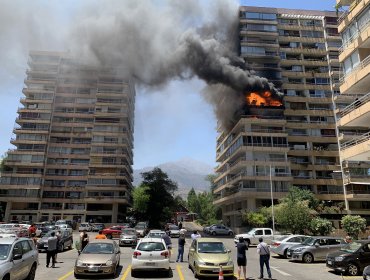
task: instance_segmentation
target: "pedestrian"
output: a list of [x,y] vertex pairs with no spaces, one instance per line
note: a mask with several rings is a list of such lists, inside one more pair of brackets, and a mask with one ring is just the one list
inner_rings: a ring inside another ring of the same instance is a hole
[[191,233],[191,239],[194,240],[200,238],[201,236],[196,229],[193,233],[192,235]]
[[168,250],[169,254],[169,259],[171,258],[171,254],[172,244],[171,237],[170,239],[169,233],[166,233],[162,235],[162,239],[164,240]]
[[35,224],[31,224],[31,225],[28,229],[28,233],[29,237],[34,237],[36,234],[37,226],[36,228]]
[[102,230],[101,229],[98,233],[98,235],[94,238],[97,239],[107,239],[105,235],[104,235]]
[[50,263],[50,259],[52,259],[52,266],[50,267],[54,268],[55,266],[55,256],[57,249],[57,241],[58,241],[54,231],[52,233],[51,231],[51,236],[49,237],[47,242],[48,242],[47,254],[46,261],[46,267],[48,268]]
[[61,249],[61,245],[62,235],[60,229],[59,232],[58,230],[56,234],[57,240],[57,249],[55,255],[55,263],[59,262],[57,260],[57,256],[59,251],[63,251]]
[[264,242],[262,237],[260,237],[259,240],[260,243],[257,246],[257,253],[259,254],[260,258],[260,277],[257,279],[264,279],[263,275],[264,269],[264,265],[266,265],[267,272],[270,280],[271,278],[272,280],[271,272],[269,264],[270,255],[270,251],[268,245]]
[[181,220],[178,224],[179,231],[180,230],[181,230],[183,226]]
[[246,250],[248,250],[248,246],[247,245],[244,241],[243,237],[239,237],[239,241],[236,245],[237,249],[237,256],[238,274],[238,279],[240,279],[241,271],[241,270],[243,271],[243,275],[245,280],[247,279],[246,272],[246,266],[247,262],[246,255]]
[[89,241],[89,237],[86,230],[83,230],[83,231],[80,237],[82,239],[80,240],[81,246],[81,251],[83,250],[86,245],[87,245]]
[[178,240],[178,254],[176,262],[183,262],[184,246],[186,242],[185,239],[185,235],[182,233],[180,233],[180,236]]

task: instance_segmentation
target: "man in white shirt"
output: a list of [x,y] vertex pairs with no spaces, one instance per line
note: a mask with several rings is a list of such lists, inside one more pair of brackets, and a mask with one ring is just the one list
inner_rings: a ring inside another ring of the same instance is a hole
[[198,233],[199,232],[195,230],[191,235],[191,239],[194,240],[199,238],[202,236]]
[[269,264],[270,255],[270,251],[268,246],[264,241],[263,243],[263,238],[259,238],[259,242],[260,242],[257,246],[257,253],[259,254],[260,258],[260,277],[257,279],[264,279],[263,275],[264,269],[264,265],[266,265],[267,272],[270,280],[271,278],[272,280],[271,272]]

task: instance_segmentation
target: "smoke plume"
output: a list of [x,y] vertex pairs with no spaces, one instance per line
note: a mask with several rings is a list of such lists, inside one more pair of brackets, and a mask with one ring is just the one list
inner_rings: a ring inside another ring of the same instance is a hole
[[226,1],[211,1],[207,7],[201,6],[197,0],[157,2],[126,0],[124,1],[111,1],[102,9],[85,9],[83,16],[79,18],[71,31],[71,40],[75,44],[70,48],[73,54],[99,66],[118,66],[121,70],[123,75],[134,78],[138,86],[159,87],[174,79],[188,79],[195,76],[206,82],[207,86],[204,90],[205,97],[212,105],[218,120],[223,127],[228,129],[235,121],[235,115],[245,104],[244,96],[246,92],[262,92],[269,91],[278,98],[278,93],[274,86],[265,79],[257,76],[246,69],[244,60],[238,56],[238,2]]

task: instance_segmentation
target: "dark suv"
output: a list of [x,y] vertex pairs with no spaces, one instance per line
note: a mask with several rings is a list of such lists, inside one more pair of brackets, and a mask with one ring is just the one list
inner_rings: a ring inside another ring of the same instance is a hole
[[364,241],[355,241],[344,246],[338,251],[328,254],[326,261],[326,266],[340,272],[350,274],[348,275],[354,276],[358,275],[368,265],[370,265],[370,240]]

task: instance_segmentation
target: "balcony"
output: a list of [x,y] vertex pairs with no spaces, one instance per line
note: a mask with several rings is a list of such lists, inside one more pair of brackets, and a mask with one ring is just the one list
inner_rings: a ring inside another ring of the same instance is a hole
[[338,20],[339,24],[338,26],[338,30],[340,33],[358,16],[365,8],[369,6],[370,0],[337,0],[337,4],[344,6],[350,6],[348,10],[342,14]]
[[370,119],[370,93],[367,93],[367,94],[359,99],[356,100],[344,109],[341,111],[340,116],[339,125],[341,126],[364,127],[368,127],[368,126]]
[[340,90],[342,94],[349,94],[354,93],[367,92],[369,88],[370,82],[370,55],[369,55],[359,63],[356,67],[352,69],[352,71],[346,74],[340,78],[341,85],[340,86]]
[[341,145],[342,158],[347,160],[350,161],[368,161],[370,156],[370,132],[368,132],[362,135],[362,136],[342,144]]

